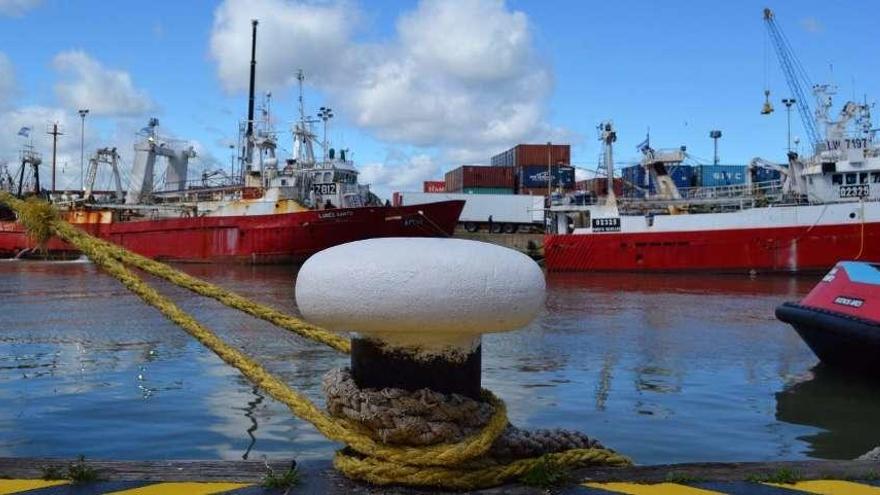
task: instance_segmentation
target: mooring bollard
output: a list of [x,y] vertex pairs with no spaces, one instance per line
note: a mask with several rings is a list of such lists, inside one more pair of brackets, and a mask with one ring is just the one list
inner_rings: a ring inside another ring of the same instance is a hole
[[545,281],[540,267],[524,254],[492,244],[458,239],[414,238],[385,238],[359,241],[330,248],[310,257],[299,271],[296,286],[296,301],[301,312],[309,321],[337,332],[353,331],[351,362],[352,375],[359,388],[396,388],[411,390],[426,388],[443,393],[456,393],[476,399],[480,394],[481,334],[508,331],[527,325],[544,305]]

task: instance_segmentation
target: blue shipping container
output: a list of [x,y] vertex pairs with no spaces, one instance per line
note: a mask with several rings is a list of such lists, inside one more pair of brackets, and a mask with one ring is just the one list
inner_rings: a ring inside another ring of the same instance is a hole
[[634,187],[643,188],[652,188],[652,185],[645,181],[646,175],[644,168],[640,165],[632,165],[634,166],[629,166],[622,169],[622,174],[624,181],[625,187],[636,188]]
[[781,175],[780,171],[776,170],[769,169],[763,168],[755,168],[754,170],[753,181],[758,183],[762,182],[777,181],[781,179]]
[[745,165],[700,165],[696,167],[696,185],[702,187],[713,187],[744,184],[746,181],[746,176],[747,170]]
[[[633,191],[637,191],[636,187],[647,190],[650,194],[655,192],[655,186],[652,180],[641,165],[634,165],[622,169],[622,173],[625,185],[625,190]],[[687,165],[670,166],[667,171],[678,189],[694,187],[694,167]],[[647,177],[647,186],[646,183],[646,175]]]
[[[547,187],[549,174],[547,165],[529,165],[518,168],[518,178],[520,187],[530,188]],[[568,167],[554,166],[551,167],[553,174],[552,186],[567,189],[574,189],[575,177],[574,168]]]
[[669,172],[673,181],[679,189],[694,187],[694,173],[693,166],[687,165],[679,165],[670,168]]

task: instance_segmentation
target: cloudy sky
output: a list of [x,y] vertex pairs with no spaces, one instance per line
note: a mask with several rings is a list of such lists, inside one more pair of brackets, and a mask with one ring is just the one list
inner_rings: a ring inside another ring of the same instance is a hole
[[[585,170],[596,169],[599,151],[595,127],[602,119],[613,119],[620,135],[616,156],[622,162],[636,159],[636,147],[649,127],[655,147],[687,146],[695,156],[711,159],[710,129],[722,129],[721,154],[725,163],[745,163],[755,155],[782,161],[785,148],[785,114],[778,100],[789,95],[760,18],[764,3],[769,3],[814,81],[836,81],[842,97],[878,95],[876,24],[880,3],[800,1],[741,2],[667,1],[661,9],[633,0],[615,2],[495,0],[256,0],[127,2],[39,0],[0,0],[0,159],[14,162],[23,140],[15,135],[22,126],[33,126],[35,143],[47,156],[51,151],[45,126],[57,120],[65,133],[59,144],[60,187],[79,187],[80,108],[88,108],[86,147],[118,146],[130,164],[132,136],[152,115],[160,118],[162,133],[191,140],[199,153],[196,169],[229,168],[229,146],[245,113],[251,18],[260,19],[257,82],[260,93],[273,92],[272,110],[278,129],[286,129],[295,117],[296,70],[306,72],[307,113],[328,105],[335,110],[328,134],[335,147],[350,148],[363,176],[381,194],[412,189],[462,163],[485,163],[492,154],[521,142],[567,142],[573,145],[573,160]],[[779,110],[767,118],[758,115],[767,85]],[[291,148],[288,134],[281,141],[282,153]],[[793,116],[794,134],[801,134],[798,118]]]

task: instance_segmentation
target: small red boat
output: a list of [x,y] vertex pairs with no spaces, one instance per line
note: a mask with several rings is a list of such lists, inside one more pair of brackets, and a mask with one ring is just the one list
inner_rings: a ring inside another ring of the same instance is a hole
[[800,303],[785,303],[776,308],[776,318],[791,325],[822,362],[830,366],[880,375],[880,265],[863,262],[844,261],[837,264]]

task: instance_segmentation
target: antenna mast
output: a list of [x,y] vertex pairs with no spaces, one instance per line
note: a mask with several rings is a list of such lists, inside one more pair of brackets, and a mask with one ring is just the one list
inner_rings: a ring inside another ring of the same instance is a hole
[[255,77],[256,61],[255,57],[256,43],[258,20],[252,19],[252,44],[250,68],[249,95],[247,123],[246,136],[246,152],[245,159],[248,165],[247,169],[250,169],[252,157],[253,143],[253,129],[254,117],[255,95]]
[[59,129],[58,122],[54,122],[47,133],[53,136],[53,143],[52,166],[52,183],[51,192],[56,192],[56,169],[57,147],[57,142],[58,136],[63,134]]
[[305,121],[304,105],[303,94],[303,90],[304,74],[301,68],[297,71],[297,75],[299,94],[298,99],[300,118],[301,122]]

